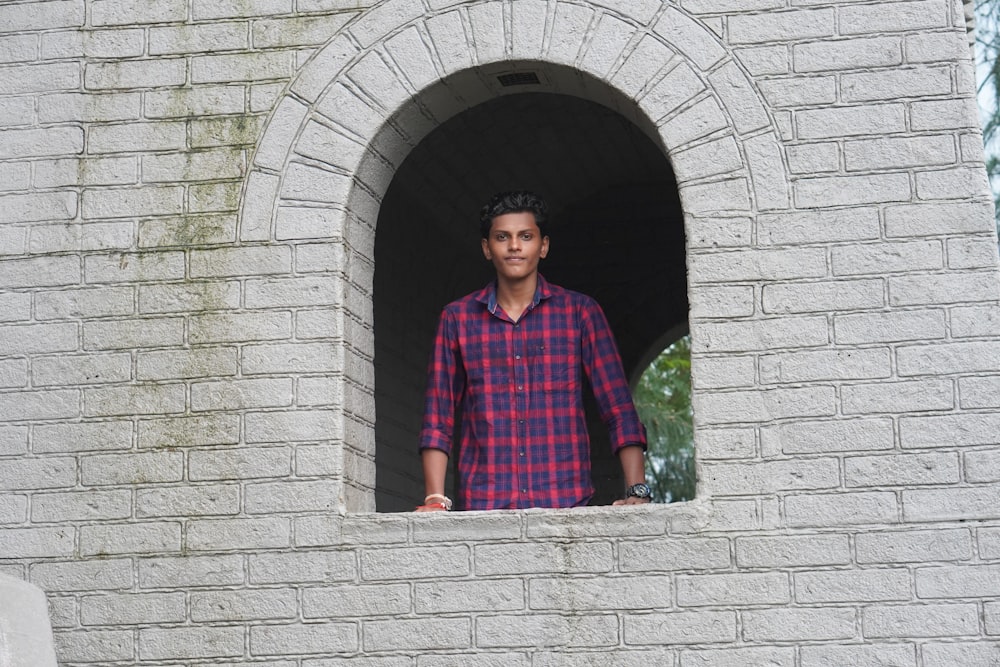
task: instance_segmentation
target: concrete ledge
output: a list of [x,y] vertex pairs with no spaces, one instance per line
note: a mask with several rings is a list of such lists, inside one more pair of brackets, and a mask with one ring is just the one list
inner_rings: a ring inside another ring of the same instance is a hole
[[42,591],[29,583],[0,574],[0,641],[0,667],[57,667],[46,599]]

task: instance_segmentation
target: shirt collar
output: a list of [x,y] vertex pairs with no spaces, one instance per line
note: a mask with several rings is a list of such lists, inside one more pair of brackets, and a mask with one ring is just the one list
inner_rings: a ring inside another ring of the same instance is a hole
[[[498,307],[496,289],[497,283],[496,278],[480,291],[475,300],[485,304],[487,309],[490,314],[495,315]],[[537,283],[535,293],[531,304],[528,309],[530,311],[539,304],[541,300],[546,299],[552,296],[552,290],[550,284],[541,274],[537,274]]]

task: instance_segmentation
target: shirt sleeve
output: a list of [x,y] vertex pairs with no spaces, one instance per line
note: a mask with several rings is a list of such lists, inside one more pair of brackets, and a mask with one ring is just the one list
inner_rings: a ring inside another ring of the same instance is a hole
[[420,449],[435,448],[450,454],[455,426],[455,410],[464,390],[465,378],[457,332],[457,320],[446,308],[440,316],[431,358],[429,363],[423,422],[420,437]]
[[603,312],[597,302],[587,298],[582,307],[582,354],[584,366],[600,411],[601,417],[609,432],[612,451],[616,454],[624,446],[637,444],[646,447],[646,434],[634,405],[614,338]]

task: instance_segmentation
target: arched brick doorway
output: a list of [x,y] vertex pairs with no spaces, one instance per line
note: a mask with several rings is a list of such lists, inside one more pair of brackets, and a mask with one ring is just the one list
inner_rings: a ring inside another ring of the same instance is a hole
[[[594,296],[601,302],[619,341],[628,374],[646,350],[665,330],[687,326],[687,313],[683,217],[671,168],[661,149],[634,124],[607,107],[574,96],[526,92],[500,96],[456,116],[427,136],[410,154],[395,175],[380,208],[375,254],[375,330],[377,507],[381,511],[409,510],[422,493],[416,446],[422,404],[424,371],[438,312],[446,302],[483,285],[492,275],[478,249],[477,208],[496,190],[525,187],[542,191],[552,207],[551,250],[541,269],[550,280]],[[605,429],[595,415],[592,433],[596,503],[606,503],[620,492],[620,469],[609,453]],[[531,91],[530,84],[512,87],[511,91]]]

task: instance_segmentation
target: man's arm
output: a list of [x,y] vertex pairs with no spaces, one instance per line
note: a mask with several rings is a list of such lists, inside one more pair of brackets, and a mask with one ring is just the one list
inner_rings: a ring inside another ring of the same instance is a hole
[[423,473],[425,481],[425,500],[423,505],[417,507],[416,511],[444,511],[445,507],[434,505],[428,505],[428,500],[439,500],[444,497],[445,482],[448,460],[448,454],[441,450],[428,448],[421,451]]
[[[620,449],[618,454],[623,470],[626,488],[637,484],[645,483],[644,456],[644,449],[640,444],[626,446]],[[650,498],[628,497],[624,499],[614,501],[613,505],[636,504],[644,504],[650,502]]]

